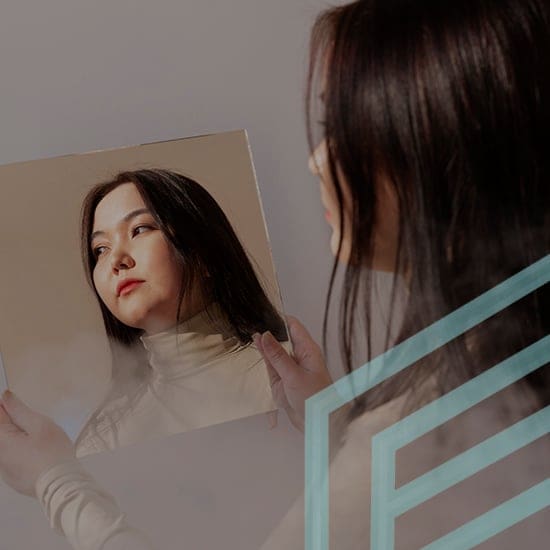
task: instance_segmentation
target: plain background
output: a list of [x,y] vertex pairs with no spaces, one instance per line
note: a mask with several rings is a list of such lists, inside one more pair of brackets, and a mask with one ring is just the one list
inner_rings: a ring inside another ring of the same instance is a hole
[[[308,151],[304,132],[303,99],[309,30],[314,17],[327,3],[314,0],[176,0],[53,0],[47,1],[3,0],[0,22],[0,164],[244,128],[248,131],[285,309],[300,318],[317,338],[320,334],[324,297],[332,258],[328,246],[330,233],[322,214],[317,180],[307,171]],[[140,454],[130,448],[89,458],[88,467],[115,494],[129,514],[129,519],[155,535],[159,549],[181,548],[186,524],[185,511],[190,494],[201,492],[179,476],[177,454],[185,458],[186,435],[193,438],[193,453],[200,455],[201,444],[194,433],[168,438]],[[243,437],[241,449],[251,486],[266,487],[266,498],[261,505],[248,506],[235,495],[228,525],[209,524],[204,546],[188,540],[194,548],[214,548],[215,538],[227,549],[258,549],[259,541],[284,513],[300,487],[302,462],[301,445],[285,448],[279,439],[273,448],[272,463],[258,455],[257,469],[250,468],[252,448],[243,444],[251,438]],[[0,485],[0,550],[36,548],[58,550],[68,546],[51,532],[36,503]],[[154,479],[173,490],[152,492],[150,485]]]

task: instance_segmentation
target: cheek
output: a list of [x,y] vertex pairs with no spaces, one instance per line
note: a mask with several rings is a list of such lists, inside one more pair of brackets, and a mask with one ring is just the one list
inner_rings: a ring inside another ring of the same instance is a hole
[[[328,165],[324,165],[321,174],[321,194],[326,205],[329,209],[334,220],[337,220],[339,216],[339,208],[336,187],[330,175]],[[345,217],[347,211],[349,211],[350,202],[351,198],[348,186],[339,169],[338,172],[338,179],[342,194],[344,215]]]
[[110,309],[111,307],[109,296],[108,287],[105,275],[100,265],[97,265],[94,270],[92,274],[92,278],[94,286],[99,296],[105,305]]
[[167,286],[171,289],[171,293],[177,295],[179,293],[182,282],[183,275],[183,271],[182,267],[178,264],[175,257],[171,251],[165,258],[165,266],[164,275]]
[[175,254],[169,244],[163,236],[159,236],[156,242],[149,249],[147,253],[148,272],[155,273],[159,283],[165,287],[167,291],[173,292],[174,287],[177,287],[178,291],[182,276],[182,269],[177,262]]

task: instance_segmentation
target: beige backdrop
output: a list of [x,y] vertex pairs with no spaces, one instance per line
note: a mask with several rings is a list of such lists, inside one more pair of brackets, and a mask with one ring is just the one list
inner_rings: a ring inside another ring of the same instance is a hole
[[73,436],[106,386],[110,372],[110,359],[98,305],[86,282],[80,260],[79,239],[79,217],[82,198],[93,184],[110,178],[119,171],[158,167],[177,171],[195,179],[211,193],[225,212],[257,268],[259,276],[275,306],[281,311],[282,307],[245,130],[110,150],[0,166],[0,256],[2,260],[0,275],[0,346],[10,387],[34,407],[52,416]]

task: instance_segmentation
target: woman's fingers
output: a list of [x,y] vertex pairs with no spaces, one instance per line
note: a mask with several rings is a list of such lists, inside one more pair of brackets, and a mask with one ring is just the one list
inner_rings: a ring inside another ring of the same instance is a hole
[[43,421],[43,416],[31,409],[10,391],[5,391],[2,397],[3,406],[10,418],[12,423],[27,433],[36,433],[40,428]]
[[5,410],[2,404],[0,404],[0,425],[5,424],[12,424],[11,418],[9,416]]
[[300,367],[290,356],[280,343],[274,338],[272,334],[268,331],[261,336],[261,350],[266,359],[266,363],[269,363],[268,370],[269,373],[269,366],[276,371],[277,375],[285,382],[290,382],[300,371]]
[[295,352],[291,356],[282,345],[273,336],[269,331],[261,335],[255,334],[253,338],[256,346],[264,358],[274,399],[278,406],[285,409],[292,423],[299,429],[303,431],[304,412],[304,403],[307,398],[330,385],[332,381],[326,368],[323,355],[319,347],[302,324],[293,317],[287,317],[289,334]]
[[303,432],[304,416],[304,405],[307,398],[330,385],[332,381],[325,364],[324,358],[320,348],[303,325],[296,318],[288,316],[287,320],[289,333],[294,352],[292,356],[273,336],[269,331],[261,335],[257,334],[253,336],[254,343],[264,358],[274,399],[278,406],[284,408],[294,426]]
[[4,407],[2,402],[0,402],[0,453],[5,453],[6,449],[10,449],[14,437],[25,433],[19,429],[20,428],[15,425]]
[[269,383],[272,390],[276,383],[280,380],[280,376],[274,368],[270,363],[264,351],[262,341],[262,336],[258,333],[253,334],[253,340],[258,350],[263,356],[267,371],[268,375]]
[[281,380],[281,378],[277,371],[271,364],[269,360],[264,360],[265,365],[267,370],[270,387],[273,389],[276,384]]
[[322,352],[305,327],[294,317],[288,315],[287,320],[289,335],[293,345],[294,357],[290,356],[285,349],[272,335],[269,331],[261,335],[257,334],[253,337],[256,345],[264,357],[272,385],[278,376],[287,383],[304,371],[324,371],[325,367]]
[[297,318],[291,316],[287,316],[287,322],[293,346],[294,354],[297,362],[306,370],[315,371],[324,370],[325,367],[322,353],[318,345],[313,339],[307,330]]
[[13,488],[19,492],[30,496],[34,495],[36,481],[41,473],[55,465],[65,461],[74,459],[74,447],[71,441],[62,429],[49,418],[32,410],[18,398],[10,392],[5,392],[2,397],[2,402],[0,408],[0,476]]

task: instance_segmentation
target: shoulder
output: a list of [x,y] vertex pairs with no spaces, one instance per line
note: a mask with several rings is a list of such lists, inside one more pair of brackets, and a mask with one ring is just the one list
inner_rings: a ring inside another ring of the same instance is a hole
[[351,421],[349,424],[344,437],[345,444],[350,445],[370,445],[371,440],[374,435],[384,429],[392,425],[399,420],[406,404],[407,395],[402,395],[383,404],[376,408],[366,412]]
[[122,396],[111,400],[99,406],[90,416],[77,437],[76,444],[76,455],[80,457],[97,452],[111,450],[118,447],[118,433],[126,418],[134,412],[139,404],[140,393],[131,402],[128,396]]

